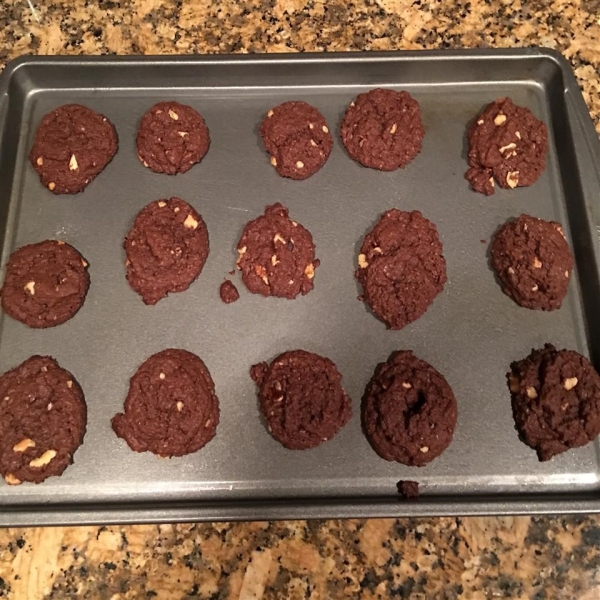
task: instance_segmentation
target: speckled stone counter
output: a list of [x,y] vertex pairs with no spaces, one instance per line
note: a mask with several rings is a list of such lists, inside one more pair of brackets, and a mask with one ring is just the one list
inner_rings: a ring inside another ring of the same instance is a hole
[[[119,600],[152,598],[165,599],[382,599],[387,598],[484,600],[490,598],[600,600],[600,517],[577,517],[344,520],[227,524],[17,529],[0,530],[0,597],[12,600],[65,599]],[[24,53],[53,54],[137,54],[378,50],[485,46],[504,47],[542,45],[560,50],[572,63],[597,129],[600,134],[600,2],[596,0],[458,0],[338,0],[333,2],[292,0],[161,0],[106,1],[75,0],[8,0],[0,3],[0,64]]]

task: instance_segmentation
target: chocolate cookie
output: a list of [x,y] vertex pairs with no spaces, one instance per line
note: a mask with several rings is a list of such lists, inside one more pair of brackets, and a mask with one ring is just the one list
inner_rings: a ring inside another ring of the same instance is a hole
[[266,150],[271,156],[271,163],[281,176],[297,180],[303,180],[314,174],[325,164],[332,150],[333,142],[331,134],[323,116],[316,108],[302,101],[288,101],[270,110],[261,125],[260,131]]
[[524,214],[513,221],[507,222],[495,235],[491,248],[491,264],[502,283],[503,291],[519,305],[531,309],[552,310],[560,308],[566,295],[574,262],[570,248],[559,223],[546,221]]
[[200,274],[208,256],[209,245],[207,228],[201,216],[186,202],[178,198],[174,197],[149,203],[137,216],[124,242],[126,254],[127,279],[132,289],[142,296],[144,303],[155,304],[169,293],[185,291]]
[[83,305],[90,283],[89,275],[87,269],[88,264],[76,249],[62,241],[47,240],[42,242],[21,247],[11,255],[7,264],[4,283],[0,292],[3,310],[12,317],[33,328],[46,328],[61,324],[73,317]]
[[545,168],[545,159],[548,148],[548,132],[545,124],[536,118],[528,108],[517,106],[508,98],[501,98],[489,104],[470,126],[467,135],[469,147],[468,158],[469,168],[465,175],[474,190],[487,195],[494,194],[494,179],[501,188],[511,189],[520,186],[531,186],[540,176]]
[[301,225],[289,219],[287,209],[279,203],[266,207],[264,214],[246,225],[237,247],[239,256],[236,267],[242,271],[242,280],[250,292],[269,296],[284,297],[292,300],[299,294],[305,295],[312,289],[315,270],[319,265],[319,260],[315,260],[315,246],[310,232]]
[[334,437],[352,416],[351,401],[341,386],[341,376],[334,363],[327,358],[301,350],[287,351],[274,359],[270,365],[264,362],[253,366],[250,373],[259,388],[260,407],[270,433],[284,446],[289,449],[308,449],[313,448]]
[[9,485],[17,485],[23,482],[39,483],[51,476],[59,476],[73,461],[73,454],[82,443],[86,431],[87,411],[83,393],[78,383],[72,375],[49,356],[33,356],[20,365],[0,376],[0,473]]
[[419,483],[415,481],[405,480],[400,480],[397,484],[398,495],[405,499],[413,499],[419,497]]
[[130,386],[123,412],[118,414],[110,421],[117,436],[125,440],[132,450],[139,452],[149,451],[162,457],[182,456],[200,450],[215,436],[220,414],[219,403],[209,371],[201,359],[191,352],[177,349],[167,349],[151,356],[141,365],[130,381]]
[[545,344],[544,348],[532,351],[527,358],[511,364],[511,370],[507,375],[512,401],[513,415],[521,440],[536,451],[540,461],[545,461],[572,448],[583,446],[595,439],[600,433],[600,376],[589,361],[578,353],[568,350],[556,350],[552,344]]
[[341,136],[345,147],[351,157],[364,166],[385,171],[391,171],[406,166],[421,150],[424,133],[419,104],[405,91],[400,92],[384,89],[373,89],[367,93],[359,94],[355,101],[347,108],[341,127]]
[[364,290],[364,299],[372,309],[376,316],[386,323],[390,329],[400,329],[420,317],[442,290],[447,280],[446,265],[436,227],[418,211],[408,212],[393,209],[386,212],[371,231],[365,236],[358,259],[359,268],[355,273]]
[[136,144],[139,158],[145,166],[157,173],[165,173],[171,175],[187,172],[193,165],[200,162],[207,153],[210,143],[209,131],[202,116],[193,107],[173,101],[157,103],[145,113],[141,120],[137,135]]
[[220,297],[223,302],[227,304],[233,303],[239,299],[239,293],[235,285],[229,280],[225,280],[221,285],[219,291]]
[[364,431],[373,448],[382,458],[411,466],[423,466],[439,456],[448,446],[452,440],[457,418],[457,405],[454,393],[444,377],[428,363],[418,358],[410,351],[399,351],[391,355],[387,362],[378,365],[374,375],[367,387],[363,401],[362,414]]
[[74,194],[80,192],[103,170],[116,154],[118,147],[118,137],[114,126],[105,116],[87,107],[77,104],[68,104],[59,107],[44,116],[37,130],[29,157],[30,162],[39,175],[42,184],[55,194]]

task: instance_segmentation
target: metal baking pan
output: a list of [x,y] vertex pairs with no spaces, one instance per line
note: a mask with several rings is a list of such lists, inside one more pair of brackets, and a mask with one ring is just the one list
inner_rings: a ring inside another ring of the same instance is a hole
[[[537,49],[323,55],[218,57],[22,58],[12,63],[0,78],[0,219],[4,266],[11,251],[24,244],[55,237],[72,243],[90,262],[91,288],[82,310],[69,322],[48,330],[32,330],[2,314],[0,318],[0,372],[37,353],[52,355],[78,378],[86,395],[89,417],[86,439],[65,473],[40,485],[0,486],[0,525],[433,515],[495,514],[600,511],[600,450],[599,441],[541,464],[515,433],[505,375],[510,363],[547,341],[589,355],[600,367],[600,295],[598,139],[569,65],[558,53]],[[199,453],[169,460],[132,452],[110,429],[110,418],[122,408],[131,375],[150,354],[168,347],[182,347],[201,355],[212,373],[221,405],[221,422],[215,439]],[[459,418],[453,443],[442,456],[425,468],[411,468],[379,459],[360,431],[360,396],[376,365],[396,349],[410,349],[444,373],[458,398]],[[384,210],[394,207],[420,210],[438,226],[447,261],[449,282],[426,315],[401,331],[389,331],[364,308],[353,275],[359,242]],[[328,356],[336,362],[353,403],[354,417],[336,438],[311,451],[288,451],[270,437],[260,419],[250,365],[298,347]],[[149,307],[126,284],[121,243],[137,212],[150,201],[175,195],[187,200],[204,216],[210,234],[210,255],[201,277],[190,289]],[[279,200],[313,233],[321,263],[312,293],[293,301],[253,296],[240,283],[241,299],[229,307],[219,300],[218,287],[236,261],[235,245],[245,223]],[[501,292],[488,265],[488,241],[499,225],[522,212],[563,222],[577,259],[568,297],[561,311],[546,313],[519,308]],[[505,95],[533,110],[550,128],[550,149],[546,171],[535,185],[485,197],[471,191],[465,179],[465,126],[486,103]],[[112,163],[81,195],[57,197],[42,187],[26,158],[41,115],[66,102],[79,102],[107,114],[118,130],[121,148]],[[422,153],[405,169],[386,174],[361,167],[347,156],[337,134],[343,111],[357,93],[379,86],[408,90],[420,103],[426,132]],[[303,183],[280,178],[271,166],[259,140],[258,125],[270,107],[288,99],[302,99],[320,108],[337,137],[328,164]],[[155,175],[139,163],[134,144],[138,119],[154,102],[172,98],[199,108],[209,126],[212,142],[205,160],[183,176]],[[412,502],[397,501],[396,481],[413,478],[421,483],[422,497]]]

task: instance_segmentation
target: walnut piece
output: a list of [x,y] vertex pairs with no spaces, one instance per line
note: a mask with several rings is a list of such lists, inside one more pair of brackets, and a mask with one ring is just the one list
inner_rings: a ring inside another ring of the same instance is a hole
[[32,448],[36,446],[36,442],[28,438],[27,438],[25,439],[24,439],[18,443],[13,447],[13,451],[18,453],[26,451],[28,448]]
[[511,189],[514,189],[518,184],[518,179],[519,171],[512,171],[514,172],[509,172],[506,177],[506,182]]
[[517,147],[515,143],[510,143],[505,146],[499,148],[499,152],[503,154],[505,152],[508,150],[511,150]]
[[198,222],[192,215],[193,214],[188,214],[188,215],[183,223],[184,227],[192,229],[196,229],[197,228],[199,223]]
[[509,376],[509,388],[511,392],[515,393],[519,392],[520,388],[519,380],[517,376],[513,373],[512,372]]
[[29,466],[33,468],[40,468],[45,466],[51,462],[57,455],[57,452],[54,450],[47,450],[39,457],[30,461]]

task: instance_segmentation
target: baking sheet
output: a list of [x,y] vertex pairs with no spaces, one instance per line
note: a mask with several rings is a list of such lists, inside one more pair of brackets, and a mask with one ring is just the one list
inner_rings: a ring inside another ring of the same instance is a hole
[[[2,277],[8,256],[19,246],[52,237],[72,243],[90,262],[91,287],[82,310],[68,323],[46,330],[32,330],[2,314],[0,318],[0,373],[36,354],[51,354],[80,381],[88,406],[88,427],[84,443],[65,473],[40,485],[0,486],[0,525],[375,516],[600,511],[599,441],[543,463],[516,437],[505,376],[510,363],[549,341],[591,357],[600,366],[600,323],[594,319],[600,297],[598,238],[598,140],[568,63],[553,51],[531,49],[370,54],[234,57],[23,58],[11,64],[0,78],[0,229],[3,244]],[[149,355],[170,346],[196,352],[210,368],[220,401],[221,419],[216,438],[197,454],[166,460],[133,452],[111,432],[110,418],[121,410],[131,375]],[[360,399],[375,367],[397,349],[410,349],[443,373],[457,395],[459,414],[454,441],[444,454],[425,468],[412,468],[380,459],[371,448],[360,429]],[[438,226],[448,266],[448,284],[424,316],[401,331],[390,332],[364,308],[353,274],[360,242],[382,213],[391,207],[420,211]],[[331,357],[353,402],[354,418],[334,439],[310,451],[287,451],[267,433],[259,415],[255,386],[249,376],[250,365],[297,347]],[[209,229],[210,255],[201,276],[187,292],[172,295],[150,308],[126,284],[122,241],[138,211],[150,201],[171,196],[183,197],[201,213]],[[312,293],[292,301],[250,295],[235,275],[241,299],[229,307],[219,300],[218,287],[236,260],[235,248],[244,224],[278,200],[313,234],[320,263]],[[545,313],[522,309],[501,292],[488,265],[488,242],[499,225],[523,212],[562,222],[577,259],[567,300],[560,311]],[[550,148],[546,172],[533,187],[499,190],[490,198],[471,192],[465,179],[465,126],[486,103],[505,95],[528,107],[549,126]],[[56,196],[44,188],[26,159],[38,122],[45,113],[67,102],[79,102],[107,115],[119,133],[119,153],[82,195]],[[347,156],[339,138],[339,124],[347,105],[360,93],[379,86],[408,91],[420,102],[426,133],[421,154],[403,170],[385,174],[361,167]],[[330,159],[321,171],[302,183],[281,178],[270,165],[259,138],[258,126],[270,107],[290,99],[306,100],[323,112],[336,140]],[[172,177],[152,173],[141,165],[134,148],[138,119],[154,102],[172,99],[192,105],[202,113],[211,132],[211,147],[205,159],[186,174]],[[398,502],[395,482],[413,478],[421,483],[421,497],[415,502]]]

